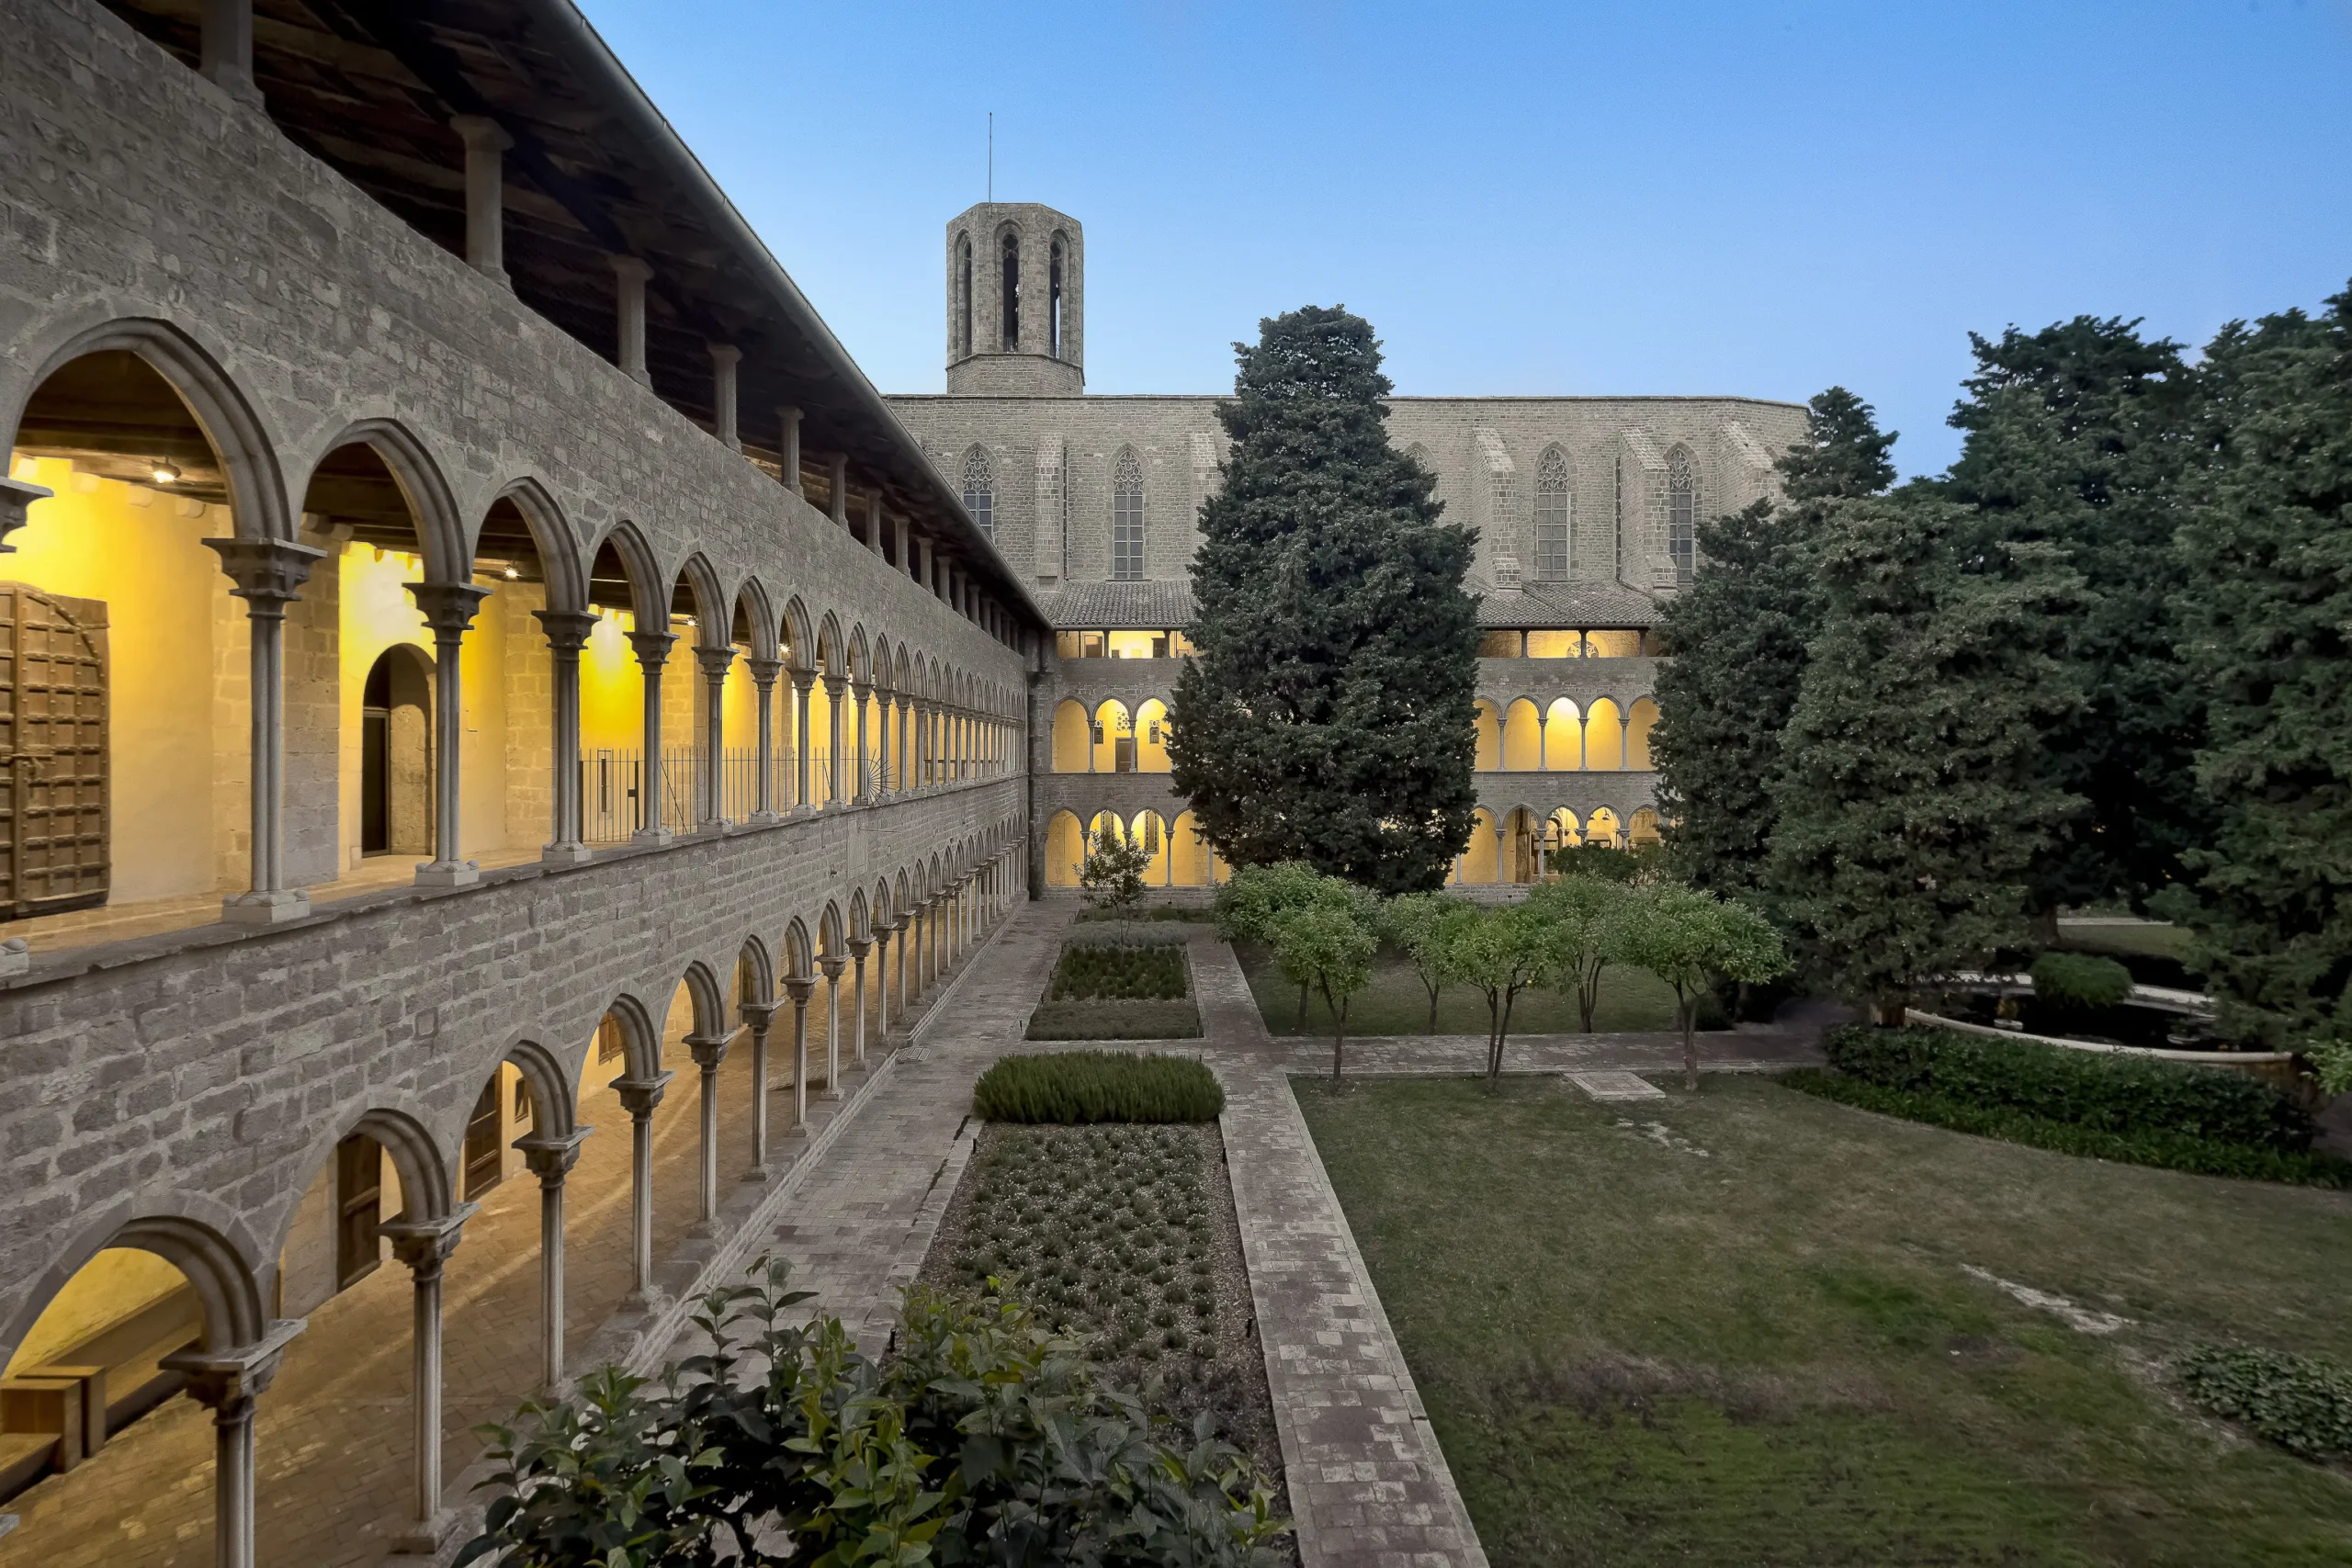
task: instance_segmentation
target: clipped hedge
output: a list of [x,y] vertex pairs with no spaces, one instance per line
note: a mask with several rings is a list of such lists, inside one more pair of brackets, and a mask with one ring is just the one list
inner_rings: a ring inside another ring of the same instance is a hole
[[2052,950],[2042,953],[2034,961],[2030,972],[2036,998],[2090,1010],[2111,1008],[2126,1000],[2132,985],[2132,972],[2113,958]]
[[1792,1089],[1863,1110],[2068,1155],[2201,1175],[2335,1188],[2352,1188],[2352,1164],[2327,1155],[2218,1141],[2154,1129],[2119,1133],[2037,1116],[2010,1108],[1970,1103],[1945,1096],[1888,1088],[1864,1079],[1800,1068],[1779,1076],[1779,1081]]
[[2352,1456],[2352,1371],[2330,1359],[2245,1347],[2202,1346],[2190,1350],[2177,1361],[2177,1370],[2190,1398],[2214,1414],[2247,1424],[2262,1437],[2303,1458],[2319,1461]]
[[977,1081],[973,1096],[976,1113],[991,1121],[1038,1123],[1148,1122],[1198,1122],[1215,1120],[1224,1108],[1224,1093],[1210,1070],[1196,1059],[1151,1054],[1081,1051],[1066,1053],[1009,1055],[999,1059]]
[[1043,1001],[1033,1010],[1023,1036],[1037,1041],[1160,1041],[1197,1038],[1203,1033],[1196,1007],[1189,998],[1176,999]]
[[1174,943],[1120,943],[1068,945],[1060,956],[1047,995],[1047,1000],[1093,999],[1178,999],[1188,995],[1187,967],[1183,948]]
[[2138,1055],[2075,1050],[2029,1042],[2002,1040],[1920,1027],[1892,1029],[1849,1026],[1830,1032],[1824,1043],[1829,1061],[1843,1075],[1882,1087],[2120,1134],[2165,1134],[2293,1154],[2309,1149],[2315,1132],[2309,1115],[2278,1089],[2248,1075]]

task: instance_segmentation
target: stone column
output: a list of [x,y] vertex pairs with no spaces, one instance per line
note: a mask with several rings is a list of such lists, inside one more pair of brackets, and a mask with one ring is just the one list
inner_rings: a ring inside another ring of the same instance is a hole
[[409,1528],[393,1544],[395,1553],[424,1555],[436,1552],[456,1519],[442,1505],[442,1280],[445,1263],[458,1243],[464,1223],[476,1207],[469,1202],[449,1215],[435,1219],[389,1222],[378,1229],[390,1239],[395,1257],[411,1269],[413,1280],[413,1407],[414,1452],[413,1517]]
[[729,1039],[689,1033],[683,1038],[700,1074],[699,1129],[700,1224],[707,1228],[715,1222],[718,1208],[718,1074],[729,1047]]
[[867,1001],[865,977],[866,958],[874,944],[871,937],[851,937],[848,942],[854,971],[854,1010],[855,1020],[854,1032],[854,1062],[862,1068],[865,1058]]
[[831,519],[838,526],[847,530],[847,457],[842,454],[836,454],[831,460],[830,470],[829,501]]
[[912,922],[909,915],[901,913],[892,922],[892,932],[898,936],[897,983],[899,1014],[906,1017],[910,1005],[908,987],[908,937]]
[[551,712],[554,818],[553,838],[542,852],[542,862],[553,863],[579,863],[592,857],[582,840],[582,804],[580,754],[581,705],[579,657],[598,619],[593,613],[540,610],[533,613],[547,633],[551,656]]
[[214,1493],[216,1568],[255,1568],[254,1416],[258,1399],[274,1379],[287,1344],[306,1326],[306,1319],[272,1320],[255,1343],[217,1353],[192,1347],[162,1359],[163,1368],[187,1375],[189,1396],[214,1412],[216,1461]]
[[827,1031],[827,1076],[823,1099],[838,1099],[842,1096],[839,1082],[841,1021],[839,1007],[841,977],[847,962],[837,953],[820,957],[819,967],[826,981],[828,1000]]
[[450,121],[465,142],[466,225],[466,251],[468,264],[502,287],[510,281],[503,264],[503,152],[514,145],[513,138],[493,120],[482,116],[458,115]]
[[751,1168],[743,1174],[744,1181],[765,1181],[769,1135],[768,1102],[769,1089],[768,1061],[769,1035],[777,1002],[746,1002],[739,1003],[739,1010],[751,1033],[752,1055],[752,1156]]
[[853,682],[851,689],[855,716],[856,769],[854,800],[869,803],[875,796],[872,759],[869,752],[868,704],[872,694],[872,687]]
[[543,1382],[549,1390],[560,1386],[564,1378],[565,1242],[564,1206],[566,1177],[576,1161],[581,1145],[593,1127],[579,1127],[560,1137],[531,1136],[516,1140],[514,1146],[523,1151],[528,1168],[541,1183],[541,1240]]
[[705,831],[720,832],[726,825],[723,771],[724,708],[724,681],[735,656],[732,646],[695,648],[695,657],[704,682],[706,750],[700,781],[703,794],[698,826]]
[[646,313],[645,285],[652,275],[652,268],[639,257],[617,254],[608,259],[616,279],[616,305],[618,326],[616,347],[616,367],[631,378],[650,388],[650,378],[646,361]]
[[848,803],[853,798],[848,784],[848,761],[844,732],[843,697],[849,684],[844,677],[827,675],[824,680],[829,698],[829,800],[836,805]]
[[[263,98],[253,77],[253,0],[202,0],[200,17],[199,72],[235,100],[255,109],[263,107]],[[245,1561],[250,1562],[250,1540]]]
[[404,584],[434,634],[435,652],[435,850],[434,861],[415,867],[416,886],[449,887],[469,886],[480,881],[479,864],[460,859],[461,752],[464,731],[460,666],[463,637],[489,590],[469,584],[420,582]]
[[742,356],[741,349],[730,344],[710,344],[707,347],[713,368],[714,436],[731,450],[741,451],[741,443],[738,425],[737,367]]
[[805,1133],[808,1114],[808,1060],[807,1019],[808,1005],[814,990],[814,979],[794,976],[783,982],[794,1007],[794,1055],[795,1131]]
[[773,700],[775,683],[783,665],[779,660],[755,657],[746,658],[746,666],[755,684],[757,715],[755,807],[750,820],[763,825],[783,819],[775,803]]
[[628,634],[640,665],[643,684],[642,762],[639,793],[641,825],[632,836],[636,842],[661,845],[672,843],[674,836],[663,824],[662,764],[662,673],[670,649],[677,637],[667,630],[649,631],[639,629]]
[[800,465],[800,428],[802,411],[796,406],[779,406],[781,467],[783,480],[786,489],[796,494],[805,494]]
[[796,744],[794,812],[806,812],[815,809],[811,801],[812,748],[808,732],[810,720],[810,694],[815,677],[812,671],[794,670],[791,674],[796,704],[796,721],[794,732]]
[[621,1078],[612,1084],[631,1118],[632,1147],[632,1286],[628,1300],[640,1304],[651,1299],[652,1236],[652,1116],[674,1074],[666,1070],[649,1079]]
[[250,778],[252,887],[224,902],[223,921],[263,926],[301,918],[311,912],[307,892],[283,886],[283,623],[286,604],[294,600],[323,550],[286,541],[232,538],[201,541],[221,557],[224,573],[232,581],[232,594],[247,602],[250,626],[249,705],[251,719]]
[[891,941],[894,930],[892,922],[886,920],[875,923],[873,939],[876,943],[875,958],[876,1019],[877,1044],[887,1043],[890,1023],[890,987],[889,958]]

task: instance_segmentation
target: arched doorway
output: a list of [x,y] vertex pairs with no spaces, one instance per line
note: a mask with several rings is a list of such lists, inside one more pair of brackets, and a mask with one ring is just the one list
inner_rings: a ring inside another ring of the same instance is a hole
[[431,853],[433,847],[435,771],[432,704],[434,661],[421,649],[403,643],[386,648],[371,664],[363,686],[361,752],[360,849],[363,856]]

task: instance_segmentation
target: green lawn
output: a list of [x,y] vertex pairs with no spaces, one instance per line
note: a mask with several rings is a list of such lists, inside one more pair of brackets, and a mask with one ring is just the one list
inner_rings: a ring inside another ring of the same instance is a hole
[[[2197,1568],[2352,1562],[2352,1475],[2295,1460],[2188,1411],[2161,1371],[2171,1352],[2199,1338],[2234,1336],[2283,1349],[2352,1355],[2352,1196],[2104,1165],[1880,1118],[1750,1078],[1710,1076],[1700,1095],[1604,1108],[1555,1081],[1516,1080],[1496,1100],[1473,1082],[1425,1080],[1364,1084],[1338,1098],[1302,1079],[1298,1096],[1491,1560],[1498,1564],[2149,1564]],[[2132,1321],[2108,1335],[2086,1334],[1970,1269]]]
[[2062,945],[2071,950],[2147,954],[2181,959],[2186,957],[2192,935],[2187,927],[2151,923],[2114,926],[2095,926],[2061,922]]
[[[1348,1024],[1350,1035],[1402,1035],[1428,1033],[1429,998],[1418,975],[1401,956],[1384,948],[1371,985],[1351,1001]],[[1670,989],[1646,974],[1615,965],[1606,970],[1593,1027],[1600,1032],[1667,1030],[1675,1027],[1675,1000]],[[1244,942],[1235,946],[1268,1030],[1278,1035],[1297,1033],[1298,988],[1283,978],[1266,947]],[[1573,1032],[1580,1028],[1574,995],[1529,989],[1514,1000],[1511,1033]],[[1489,1025],[1485,996],[1465,986],[1453,986],[1441,992],[1437,1033],[1484,1035]],[[1305,1034],[1329,1036],[1331,1025],[1320,998],[1309,998]]]

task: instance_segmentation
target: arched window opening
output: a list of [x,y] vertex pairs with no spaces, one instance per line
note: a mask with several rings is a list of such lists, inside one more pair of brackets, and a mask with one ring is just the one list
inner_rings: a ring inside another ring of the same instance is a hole
[[1668,485],[1668,548],[1677,583],[1686,585],[1691,581],[1695,568],[1695,526],[1698,501],[1696,480],[1692,462],[1687,451],[1678,448],[1669,456]]
[[976,446],[968,452],[963,467],[962,484],[964,504],[985,536],[994,543],[993,491],[992,467],[984,450]]
[[1052,244],[1049,256],[1049,353],[1056,360],[1063,357],[1064,333],[1064,244],[1057,238]]
[[1001,347],[1005,352],[1018,351],[1020,333],[1020,269],[1019,241],[1017,234],[1006,233],[1001,243]]
[[1534,570],[1539,578],[1563,579],[1568,575],[1570,554],[1570,499],[1568,468],[1564,454],[1556,446],[1546,449],[1540,459],[1537,472],[1534,522]]
[[434,785],[431,659],[421,649],[402,642],[384,649],[370,666],[362,691],[360,848],[361,856],[428,854],[432,852]]
[[1122,451],[1114,468],[1113,507],[1112,576],[1113,581],[1140,581],[1144,575],[1144,491],[1141,467],[1132,450]]
[[968,235],[959,242],[957,296],[957,326],[956,347],[959,356],[967,356],[973,352],[974,335],[974,251]]

